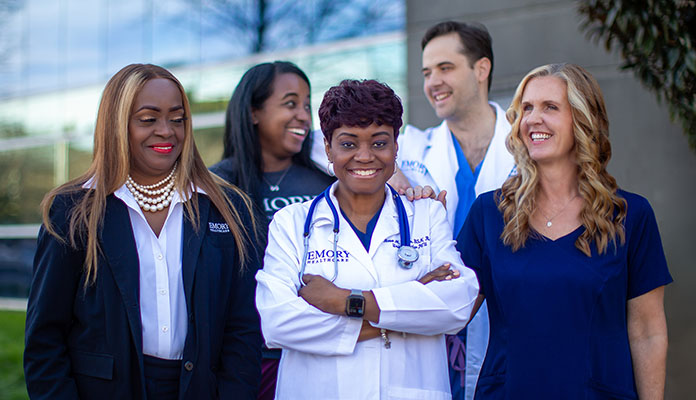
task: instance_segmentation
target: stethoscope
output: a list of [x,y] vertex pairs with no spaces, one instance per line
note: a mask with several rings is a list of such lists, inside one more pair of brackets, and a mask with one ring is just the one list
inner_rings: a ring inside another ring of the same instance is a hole
[[[326,190],[317,196],[311,203],[305,222],[303,235],[304,249],[299,277],[300,286],[304,284],[302,280],[307,262],[309,250],[309,245],[310,227],[314,211],[317,205],[322,199],[326,199],[334,219],[333,228],[334,237],[333,242],[333,252],[334,274],[331,280],[332,282],[336,279],[338,272],[338,266],[337,247],[339,228],[339,217],[336,208],[330,198],[331,185]],[[400,238],[400,246],[397,252],[398,263],[400,267],[407,269],[411,269],[419,257],[418,253],[414,248],[410,246],[410,232],[407,215],[402,200],[394,188],[387,184],[392,194],[397,210],[397,214],[399,222]]]

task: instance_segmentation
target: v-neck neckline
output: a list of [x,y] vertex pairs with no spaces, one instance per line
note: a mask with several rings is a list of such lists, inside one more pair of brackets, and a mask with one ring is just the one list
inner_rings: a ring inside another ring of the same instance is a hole
[[572,236],[576,236],[576,234],[584,228],[584,224],[580,224],[577,228],[574,229],[570,232],[555,239],[551,239],[551,238],[545,235],[534,228],[530,226],[531,229],[545,242],[557,243],[558,242],[564,240],[564,239]]

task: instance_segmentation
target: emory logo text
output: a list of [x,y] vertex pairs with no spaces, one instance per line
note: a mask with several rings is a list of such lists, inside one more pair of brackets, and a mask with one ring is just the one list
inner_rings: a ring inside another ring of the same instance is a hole
[[423,175],[427,174],[428,171],[426,166],[422,163],[416,160],[402,160],[400,168],[403,171],[412,171],[417,172]]
[[217,233],[226,233],[231,232],[227,223],[219,222],[209,222],[209,228],[210,232]]
[[344,250],[340,250],[334,251],[330,249],[326,249],[322,250],[314,251],[309,251],[307,257],[307,263],[309,264],[326,262],[331,261],[336,257],[337,262],[348,262],[349,252]]

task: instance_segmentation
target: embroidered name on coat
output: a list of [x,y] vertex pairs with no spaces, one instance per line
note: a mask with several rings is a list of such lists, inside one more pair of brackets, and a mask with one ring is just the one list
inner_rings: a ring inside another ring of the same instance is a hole
[[[414,249],[418,249],[426,247],[430,244],[430,237],[426,235],[420,238],[411,238],[411,245]],[[400,248],[400,241],[395,239],[385,239],[384,242],[387,243],[391,243],[392,247],[396,248]]]
[[227,223],[217,222],[209,222],[209,231],[215,233],[226,233],[231,232]]

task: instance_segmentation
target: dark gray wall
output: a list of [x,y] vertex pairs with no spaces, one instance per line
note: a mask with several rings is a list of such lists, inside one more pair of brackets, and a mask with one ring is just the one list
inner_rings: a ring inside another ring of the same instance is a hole
[[610,117],[610,131],[614,154],[609,168],[622,188],[645,195],[654,207],[671,273],[676,281],[666,289],[666,308],[670,339],[667,376],[667,399],[691,399],[696,389],[693,364],[696,357],[696,271],[693,267],[696,256],[696,210],[696,153],[688,149],[687,140],[678,124],[671,122],[666,107],[657,103],[655,95],[643,87],[630,72],[619,72],[620,58],[618,52],[607,53],[602,46],[589,41],[580,29],[581,20],[574,1],[510,0],[407,0],[409,122],[422,128],[439,123],[422,92],[420,40],[426,29],[441,20],[477,21],[486,25],[492,35],[495,60],[493,83],[490,97],[507,107],[517,84],[528,71],[537,66],[554,62],[570,62],[582,65],[594,75],[602,87]]

